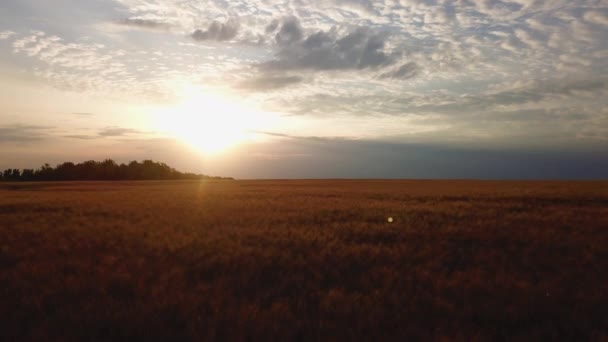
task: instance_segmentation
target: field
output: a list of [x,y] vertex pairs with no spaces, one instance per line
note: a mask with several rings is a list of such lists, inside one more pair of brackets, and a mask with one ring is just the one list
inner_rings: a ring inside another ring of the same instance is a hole
[[356,340],[448,339],[485,340],[608,339],[608,182],[396,181],[221,181],[0,183],[0,340]]

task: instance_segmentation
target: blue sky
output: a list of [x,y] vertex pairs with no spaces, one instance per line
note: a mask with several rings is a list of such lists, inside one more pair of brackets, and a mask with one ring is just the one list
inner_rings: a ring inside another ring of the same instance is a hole
[[0,167],[35,167],[44,162],[112,158],[122,161],[147,158],[165,161],[180,169],[247,178],[321,178],[325,177],[408,178],[604,178],[608,177],[608,6],[605,1],[471,0],[466,1],[394,0],[269,1],[119,0],[75,1],[7,0],[0,5]]

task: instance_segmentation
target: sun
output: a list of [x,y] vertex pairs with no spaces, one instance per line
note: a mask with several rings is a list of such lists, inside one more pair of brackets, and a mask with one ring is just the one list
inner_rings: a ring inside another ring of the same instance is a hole
[[270,124],[271,118],[269,114],[258,110],[252,106],[247,106],[236,98],[229,98],[220,94],[198,91],[190,91],[185,94],[182,100],[176,105],[162,110],[159,117],[159,124],[163,130],[207,154],[218,154],[230,149],[242,143],[255,138],[257,132],[265,129]]

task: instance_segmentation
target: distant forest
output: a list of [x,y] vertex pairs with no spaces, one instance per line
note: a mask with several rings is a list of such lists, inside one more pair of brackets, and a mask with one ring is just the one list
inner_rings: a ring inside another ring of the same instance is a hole
[[164,163],[155,162],[151,160],[145,160],[141,162],[133,161],[127,164],[118,164],[114,160],[108,159],[101,162],[91,160],[76,164],[68,161],[53,167],[46,163],[38,169],[7,169],[0,173],[0,181],[65,181],[88,180],[196,180],[205,179],[222,180],[233,179],[226,177],[214,177],[200,174],[180,172],[170,167]]

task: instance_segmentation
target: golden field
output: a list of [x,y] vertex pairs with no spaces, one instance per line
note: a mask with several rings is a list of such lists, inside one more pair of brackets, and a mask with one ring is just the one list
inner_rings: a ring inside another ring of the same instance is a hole
[[604,340],[608,338],[608,182],[576,182],[313,180],[309,181],[201,181],[0,183],[0,340],[401,340],[405,338],[417,340],[556,340]]

